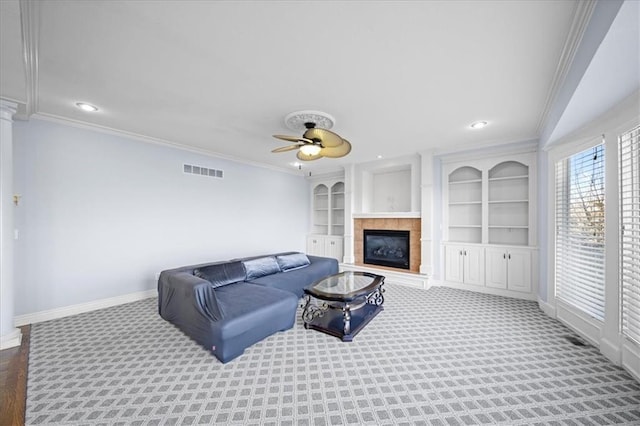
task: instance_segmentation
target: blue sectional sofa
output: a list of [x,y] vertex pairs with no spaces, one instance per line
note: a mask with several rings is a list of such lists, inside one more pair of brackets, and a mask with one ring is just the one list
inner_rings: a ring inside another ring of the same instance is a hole
[[305,287],[320,279],[338,272],[338,263],[336,259],[306,255],[302,253],[289,252],[181,267],[164,271],[160,275],[158,283],[158,304],[160,316],[174,325],[225,363],[241,355],[244,349],[278,331],[287,330],[295,324],[295,316],[299,300]]

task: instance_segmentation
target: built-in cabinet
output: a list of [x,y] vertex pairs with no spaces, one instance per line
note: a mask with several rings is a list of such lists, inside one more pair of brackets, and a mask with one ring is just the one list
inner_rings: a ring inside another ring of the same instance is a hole
[[343,237],[316,235],[309,235],[307,238],[307,253],[311,255],[332,257],[342,261],[343,253]]
[[486,265],[485,283],[487,287],[517,291],[522,292],[531,292],[531,282],[532,272],[531,265],[532,255],[531,250],[525,249],[494,247],[488,247],[485,249]]
[[332,257],[338,259],[341,263],[344,254],[343,243],[345,220],[345,188],[344,179],[335,179],[312,181],[312,194],[311,207],[312,211],[311,222],[311,233],[307,238],[307,253],[312,255]]
[[493,293],[528,298],[535,298],[536,271],[535,222],[536,179],[535,154],[531,152],[463,161],[443,162],[443,228],[445,281],[488,289]]
[[446,245],[446,259],[445,274],[446,280],[468,284],[477,285],[482,285],[485,279],[484,272],[484,255],[482,247],[458,245]]

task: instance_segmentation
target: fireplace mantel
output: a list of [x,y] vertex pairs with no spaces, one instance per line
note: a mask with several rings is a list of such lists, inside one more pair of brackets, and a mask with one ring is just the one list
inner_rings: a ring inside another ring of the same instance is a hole
[[363,219],[378,218],[382,219],[391,218],[420,218],[421,216],[420,212],[373,212],[371,213],[354,213],[353,216],[354,219]]

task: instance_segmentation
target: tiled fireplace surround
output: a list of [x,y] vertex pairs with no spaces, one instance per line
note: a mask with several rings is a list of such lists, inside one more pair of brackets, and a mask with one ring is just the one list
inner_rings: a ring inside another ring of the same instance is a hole
[[[421,261],[421,219],[417,218],[354,218],[354,253],[356,265],[364,265],[363,258],[363,231],[366,229],[391,230],[405,230],[410,232],[410,272],[419,273]],[[376,268],[386,269],[398,271],[407,271],[401,269],[384,267],[375,265]]]

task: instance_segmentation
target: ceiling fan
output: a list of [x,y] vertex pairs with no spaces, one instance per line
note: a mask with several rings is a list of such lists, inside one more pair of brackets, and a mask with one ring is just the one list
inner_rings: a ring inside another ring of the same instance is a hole
[[282,135],[273,135],[275,138],[296,143],[292,145],[280,147],[271,151],[277,153],[290,151],[298,149],[297,158],[304,161],[310,161],[325,157],[332,158],[338,158],[343,157],[350,153],[351,149],[351,144],[337,134],[329,130],[316,127],[316,122],[308,121],[303,124],[306,130],[301,137]]

